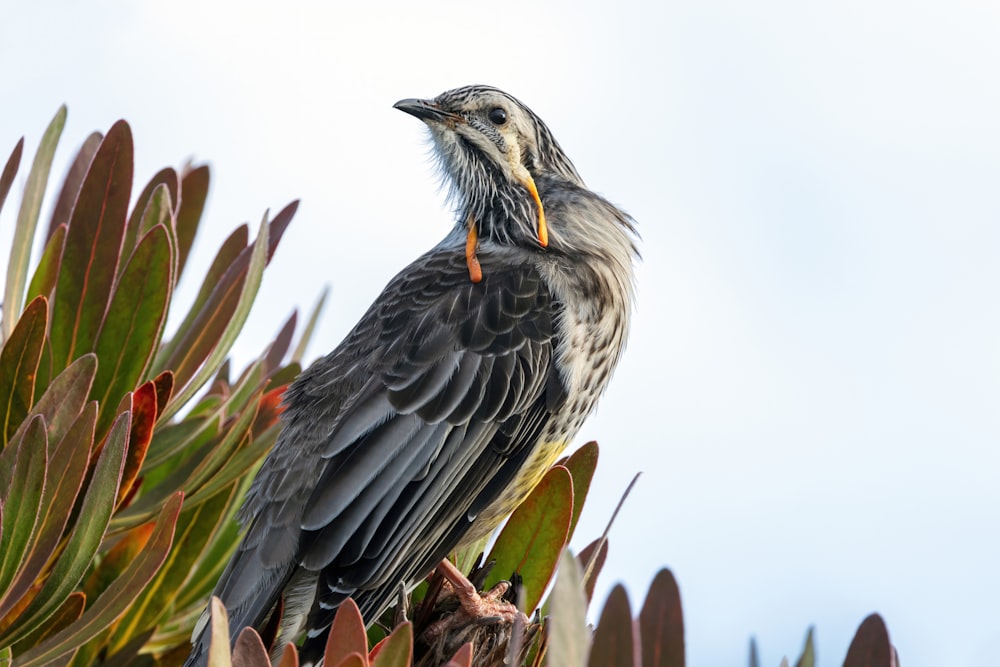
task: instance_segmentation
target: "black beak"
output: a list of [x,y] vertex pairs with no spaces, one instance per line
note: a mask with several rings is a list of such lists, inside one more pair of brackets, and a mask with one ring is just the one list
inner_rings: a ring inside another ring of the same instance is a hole
[[409,98],[401,100],[394,105],[394,108],[398,109],[426,122],[432,122],[452,123],[462,121],[461,117],[456,114],[442,110],[436,103],[432,101]]

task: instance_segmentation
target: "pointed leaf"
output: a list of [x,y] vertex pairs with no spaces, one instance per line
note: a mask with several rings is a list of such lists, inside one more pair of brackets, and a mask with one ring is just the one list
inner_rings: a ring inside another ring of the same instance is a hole
[[211,638],[208,653],[207,667],[231,667],[231,655],[228,616],[224,605],[218,597],[212,596],[210,603],[210,624]]
[[96,356],[89,354],[81,357],[58,375],[49,385],[32,409],[31,416],[43,415],[48,425],[48,438],[50,443],[59,442],[75,421],[86,403],[97,368]]
[[472,667],[473,651],[472,643],[466,643],[461,647],[444,667]]
[[254,629],[246,627],[239,634],[234,646],[232,656],[232,667],[271,667],[267,651],[260,636]]
[[592,667],[638,667],[638,658],[630,606],[624,587],[618,584],[612,590],[605,605],[594,633],[588,664]]
[[368,647],[364,621],[357,605],[352,598],[347,598],[338,608],[328,635],[324,653],[324,665],[337,665],[353,654],[367,655]]
[[297,319],[297,312],[293,311],[291,315],[277,335],[269,347],[265,355],[265,369],[269,375],[278,369],[282,360],[289,350],[294,333]]
[[29,284],[27,292],[27,298],[32,299],[41,296],[51,299],[56,283],[67,230],[67,226],[63,224],[56,227],[45,246],[41,257]]
[[413,632],[412,623],[408,621],[397,626],[391,634],[379,644],[369,657],[374,657],[371,667],[408,667],[412,664],[413,648]]
[[301,364],[308,345],[311,340],[313,334],[324,305],[329,293],[329,287],[327,286],[322,291],[319,298],[310,315],[309,319],[300,339],[291,357],[291,362]]
[[93,639],[125,612],[143,586],[152,578],[166,556],[171,544],[174,528],[182,503],[182,493],[171,498],[157,519],[148,543],[136,559],[130,565],[87,610],[81,618],[19,658],[19,667],[40,667],[57,658],[71,654],[79,646]]
[[894,648],[892,647],[884,621],[878,614],[871,614],[861,623],[849,648],[843,667],[897,667]]
[[549,619],[549,632],[545,660],[545,664],[551,667],[581,667],[586,664],[589,646],[589,632],[586,626],[586,605],[581,582],[581,574],[575,558],[567,549],[561,557],[558,573],[551,596],[551,603],[552,614]]
[[87,137],[78,150],[64,180],[51,217],[49,227],[46,234],[47,240],[51,237],[57,227],[61,225],[68,225],[74,205],[77,199],[85,177],[103,139],[103,135],[99,132],[93,132]]
[[599,447],[595,441],[590,441],[581,447],[568,457],[564,465],[572,476],[574,505],[567,541],[572,538],[587,496],[599,458]]
[[678,586],[671,572],[667,569],[662,569],[657,574],[651,584],[639,617],[639,623],[642,645],[642,667],[685,667],[684,627],[681,603]]
[[[109,408],[124,394],[131,390],[139,383],[152,359],[166,318],[171,288],[171,264],[170,247],[166,227],[158,225],[142,238],[129,260],[112,294],[106,318],[101,326],[95,346],[100,362],[91,395],[105,408]],[[98,433],[104,432],[114,415],[109,409],[104,409],[98,424]]]
[[528,497],[513,513],[498,537],[487,561],[495,560],[496,564],[483,587],[487,589],[516,573],[521,574],[524,610],[529,613],[538,605],[553,575],[567,537],[573,509],[573,493],[572,478],[566,467],[554,466],[545,475]]
[[[2,534],[0,538],[0,604],[21,563],[36,529],[41,524],[40,507],[48,464],[45,421],[40,417],[35,417],[30,421],[21,438],[11,443],[10,447],[17,446],[16,456],[9,479],[2,480],[3,486],[0,490],[0,502],[6,510],[2,519]],[[5,460],[12,452],[5,451]]]
[[119,263],[131,186],[133,150],[130,130],[124,121],[118,121],[112,126],[93,159],[74,206],[67,233],[55,294],[50,331],[54,366],[59,369],[83,353],[93,350],[98,331],[105,314]]
[[14,232],[9,262],[7,268],[3,304],[3,329],[0,333],[0,340],[7,339],[21,310],[27,279],[28,266],[42,200],[47,184],[53,158],[57,144],[65,123],[67,113],[66,106],[61,106],[47,128],[38,147],[25,187],[23,198]]
[[157,417],[156,388],[152,382],[146,382],[133,392],[131,409],[132,421],[130,428],[129,446],[124,467],[116,506],[120,506],[124,497],[130,491],[138,476],[153,436],[153,428]]
[[25,139],[21,137],[16,144],[4,167],[3,171],[0,174],[0,211],[2,211],[4,204],[19,167]]
[[35,379],[42,353],[47,317],[47,301],[43,298],[37,298],[28,305],[9,338],[0,350],[0,448],[7,445],[14,433],[26,419],[33,402]]
[[189,253],[193,243],[206,201],[210,182],[210,171],[207,166],[203,165],[198,167],[185,169],[182,176],[180,200],[176,217],[176,234],[178,245],[178,277],[183,273]]
[[578,557],[583,578],[585,592],[588,603],[592,600],[597,578],[602,570],[607,556],[609,541],[602,537],[587,545],[580,553]]
[[796,667],[815,667],[814,633],[813,627],[810,627],[807,632],[805,643],[802,654],[796,663]]

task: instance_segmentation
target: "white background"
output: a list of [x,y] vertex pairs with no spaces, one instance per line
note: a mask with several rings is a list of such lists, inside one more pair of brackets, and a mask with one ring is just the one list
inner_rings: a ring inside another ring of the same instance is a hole
[[[19,184],[0,223],[0,251],[6,256],[17,196],[41,132],[61,102],[71,109],[53,175],[58,180],[85,134],[125,117],[135,133],[137,190],[160,166],[179,165],[191,155],[214,168],[209,208],[188,272],[203,271],[232,227],[300,197],[303,203],[268,272],[248,330],[234,352],[241,365],[260,352],[295,306],[308,310],[325,284],[333,290],[309,358],[333,348],[393,274],[444,234],[451,222],[430,163],[421,123],[390,108],[401,97],[427,97],[468,82],[494,84],[518,96],[546,120],[590,186],[635,215],[643,236],[638,308],[630,346],[608,394],[580,437],[602,442],[602,464],[578,534],[577,549],[601,531],[617,498],[635,471],[645,472],[615,527],[599,600],[617,579],[625,582],[636,607],[658,568],[670,566],[681,583],[690,666],[745,665],[749,636],[758,638],[763,666],[797,657],[807,626],[816,624],[820,665],[839,665],[858,624],[873,609],[882,612],[906,667],[997,664],[1000,641],[1000,455],[1000,261],[1000,5],[986,1],[916,2],[697,1],[536,3],[519,1],[382,3],[234,2],[7,2],[0,5],[0,146],[5,155],[23,133],[29,143]],[[198,285],[190,281],[178,298],[189,300]]]

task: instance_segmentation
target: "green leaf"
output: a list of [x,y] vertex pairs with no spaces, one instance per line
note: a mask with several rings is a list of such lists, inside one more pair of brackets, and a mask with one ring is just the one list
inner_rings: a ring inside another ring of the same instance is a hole
[[86,602],[85,594],[74,591],[44,624],[40,625],[34,632],[25,637],[13,646],[15,653],[19,655],[45,640],[75,621],[82,615]]
[[573,511],[567,541],[571,540],[583,508],[596,468],[599,456],[598,444],[594,441],[590,441],[574,452],[563,464],[571,474],[573,483]]
[[352,598],[347,598],[338,608],[329,632],[324,652],[324,665],[338,665],[352,654],[367,655],[368,649],[367,638],[364,621],[357,605]]
[[183,494],[177,494],[166,504],[151,530],[151,534],[145,547],[122,575],[113,581],[106,591],[89,607],[82,617],[43,643],[20,657],[18,667],[41,667],[56,659],[72,654],[77,647],[96,637],[122,615],[145,585],[155,574],[169,551],[173,535],[173,531],[182,503]]
[[39,506],[39,515],[42,519],[41,525],[35,533],[14,580],[0,601],[0,617],[6,615],[29,591],[35,582],[41,578],[47,565],[56,554],[88,469],[88,463],[92,446],[97,412],[95,404],[91,403],[82,412],[65,437],[50,450],[49,463],[44,489]]
[[[19,439],[11,443],[9,447],[17,446],[16,455],[9,478],[2,480],[4,484],[0,491],[0,502],[6,510],[2,519],[2,533],[0,537],[0,610],[9,609],[14,603],[6,598],[11,592],[9,588],[28,548],[37,526],[41,524],[40,508],[48,462],[45,422],[42,417],[35,417],[30,422]],[[4,451],[5,459],[11,453]]]
[[0,448],[7,445],[10,439],[27,417],[33,402],[35,379],[42,353],[47,321],[47,301],[43,298],[37,298],[30,303],[0,351]]
[[586,664],[589,644],[589,632],[586,626],[586,609],[587,605],[583,592],[580,573],[576,560],[567,549],[560,559],[559,569],[551,596],[552,613],[549,619],[549,629],[545,663],[552,667],[582,667]]
[[890,641],[885,623],[878,614],[871,614],[862,622],[853,639],[842,667],[898,667],[895,650]]
[[124,412],[115,422],[99,456],[65,549],[54,565],[51,573],[39,593],[22,615],[23,623],[22,627],[30,630],[53,613],[63,602],[82,579],[96,554],[107,529],[114,506],[128,442],[130,415]]
[[372,667],[408,667],[412,664],[413,650],[413,632],[412,623],[408,621],[397,626],[391,634],[378,646],[372,663]]
[[67,226],[63,224],[56,228],[46,244],[41,257],[29,284],[27,292],[27,298],[32,299],[41,296],[51,299],[56,283],[67,230]]
[[669,569],[663,569],[658,572],[650,586],[638,620],[641,635],[643,667],[685,667],[685,650],[683,617],[679,590],[675,579]]
[[133,150],[130,130],[124,121],[118,121],[112,126],[93,159],[74,206],[68,229],[56,287],[50,331],[54,368],[62,368],[81,354],[92,350],[107,307],[120,258],[123,235],[131,187]]
[[588,664],[592,667],[636,667],[637,648],[633,630],[633,625],[630,606],[624,587],[618,584],[612,590],[607,600],[594,633]]
[[607,538],[601,537],[587,545],[577,556],[580,564],[586,596],[588,603],[592,600],[597,579],[604,565],[607,556],[609,543]]
[[210,183],[210,169],[203,165],[192,168],[187,168],[183,171],[180,190],[181,194],[176,217],[176,234],[178,245],[178,280],[183,273],[199,224],[204,209]]
[[114,415],[111,409],[120,397],[137,386],[151,362],[166,319],[171,290],[171,255],[167,229],[162,225],[158,225],[141,239],[128,261],[111,297],[107,313],[94,346],[100,361],[91,396],[103,407],[98,426],[99,435],[105,431]]
[[[269,227],[266,216],[262,221],[255,244],[241,253],[220,280],[219,289],[213,292],[206,305],[203,317],[199,317],[191,327],[195,334],[192,344],[194,348],[204,348],[207,341],[210,352],[204,362],[197,362],[198,357],[185,354],[181,363],[175,367],[177,382],[183,387],[160,419],[168,419],[179,411],[215,373],[223,362],[245,322],[259,287],[265,267],[297,208],[297,202],[293,202],[280,212]],[[235,305],[231,311],[222,306],[236,298]],[[227,312],[231,313],[223,320],[219,321],[219,316]],[[184,377],[191,377],[185,383]],[[195,368],[199,368],[192,377]]]
[[57,112],[44,133],[28,176],[13,238],[9,262],[7,268],[3,304],[3,328],[0,339],[6,339],[13,329],[15,319],[20,313],[23,300],[31,251],[42,200],[47,184],[53,158],[59,138],[65,123],[67,111],[63,105]]
[[565,467],[553,465],[524,502],[516,509],[499,535],[487,560],[497,561],[484,585],[486,590],[515,573],[521,574],[524,610],[529,613],[538,605],[553,575],[567,537],[573,509],[573,484],[571,475]]
[[327,286],[322,291],[319,298],[310,315],[309,319],[300,339],[291,357],[291,362],[301,364],[307,347],[311,339],[324,305],[329,293],[329,287]]
[[50,239],[57,226],[69,223],[73,208],[91,163],[103,139],[103,135],[99,132],[92,132],[78,150],[64,180],[52,214],[45,239]]
[[796,663],[796,667],[815,667],[814,633],[813,626],[808,629],[802,654]]
[[24,144],[23,136],[17,143],[7,161],[2,172],[0,172],[0,211],[2,211],[6,199],[19,167]]
[[81,357],[75,361],[52,381],[32,409],[31,416],[38,415],[44,416],[48,427],[48,438],[50,443],[59,442],[69,429],[85,406],[96,371],[97,361],[93,353]]

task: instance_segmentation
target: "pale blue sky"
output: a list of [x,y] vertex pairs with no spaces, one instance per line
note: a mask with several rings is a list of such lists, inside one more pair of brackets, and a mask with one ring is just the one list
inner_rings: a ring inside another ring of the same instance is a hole
[[[304,202],[271,267],[237,357],[243,363],[263,347],[294,306],[309,308],[325,283],[333,288],[311,357],[335,346],[392,274],[444,234],[450,223],[418,122],[390,108],[399,98],[427,96],[467,83],[492,83],[521,98],[546,120],[589,184],[635,215],[644,238],[638,308],[631,344],[606,399],[580,435],[603,443],[602,465],[579,531],[580,546],[601,531],[615,499],[638,469],[645,473],[615,526],[601,590],[622,579],[637,605],[657,568],[668,564],[681,584],[691,667],[745,664],[749,636],[757,636],[763,666],[796,657],[808,625],[815,623],[820,665],[840,665],[857,624],[872,610],[883,612],[906,667],[995,664],[1000,638],[1000,305],[1000,4],[985,2],[698,2],[428,3],[214,3],[180,0],[170,3],[42,2],[0,4],[0,148],[5,155],[23,133],[32,152],[47,121],[63,101],[70,111],[55,174],[87,134],[124,116],[134,128],[138,180],[192,155],[214,167],[207,223],[191,261],[205,267],[232,226],[299,197]],[[0,251],[10,243],[11,211],[0,220]]]

